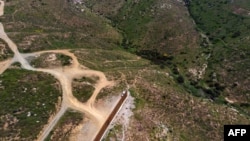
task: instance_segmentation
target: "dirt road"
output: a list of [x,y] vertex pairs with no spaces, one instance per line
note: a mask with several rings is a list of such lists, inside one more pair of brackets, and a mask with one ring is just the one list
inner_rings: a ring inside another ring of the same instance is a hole
[[2,1],[0,1],[0,15],[1,17],[4,13],[4,2]]
[[[0,23],[0,38],[5,41],[14,54],[14,58],[10,59],[0,62],[0,74],[4,72],[12,63],[19,62],[21,63],[22,68],[29,70],[41,72],[48,73],[52,75],[60,82],[62,89],[63,94],[63,98],[61,107],[59,111],[42,131],[38,138],[39,141],[41,141],[45,139],[56,124],[60,118],[65,112],[68,108],[76,110],[83,113],[91,119],[94,120],[98,127],[101,128],[102,125],[107,117],[108,114],[98,110],[95,106],[95,101],[97,96],[102,88],[114,85],[114,82],[108,81],[103,73],[98,71],[87,69],[79,64],[76,56],[68,50],[56,50],[42,51],[33,53],[25,54],[21,54],[18,50],[16,45],[7,35],[4,30],[2,23]],[[50,69],[42,68],[33,68],[26,59],[27,59],[27,56],[36,56],[44,53],[58,53],[66,55],[72,58],[72,64],[69,66]],[[94,84],[95,89],[90,99],[86,103],[82,103],[75,98],[72,93],[72,80],[75,78],[79,78],[84,77],[98,77],[98,80],[95,85]],[[0,0],[0,16],[3,15],[4,2]]]
[[12,63],[12,59],[7,59],[7,60],[0,62],[0,74],[2,74]]

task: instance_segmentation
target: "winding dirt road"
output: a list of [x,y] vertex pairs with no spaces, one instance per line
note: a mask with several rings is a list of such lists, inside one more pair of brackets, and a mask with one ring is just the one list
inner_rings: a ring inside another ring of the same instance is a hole
[[[38,137],[38,140],[41,141],[45,139],[56,124],[60,118],[65,112],[68,108],[76,110],[83,113],[91,119],[94,120],[97,125],[100,129],[108,115],[108,113],[104,113],[103,111],[99,111],[95,106],[95,101],[98,94],[103,87],[113,86],[115,82],[108,81],[104,73],[97,71],[88,69],[85,67],[80,65],[76,56],[68,50],[56,50],[42,51],[33,53],[25,54],[21,54],[18,49],[15,43],[10,39],[5,32],[2,23],[0,23],[0,38],[5,41],[14,54],[14,58],[10,59],[0,62],[0,74],[2,74],[12,63],[19,62],[24,69],[29,70],[48,73],[54,76],[60,83],[62,88],[63,96],[62,104],[60,110],[46,126]],[[30,56],[36,56],[44,53],[58,53],[66,55],[72,57],[72,62],[70,66],[60,67],[52,69],[40,68],[33,68],[26,59]],[[74,78],[79,78],[84,77],[97,77],[99,78],[95,85],[94,84],[95,89],[90,99],[86,103],[82,103],[75,98],[72,93],[72,82]],[[4,2],[0,0],[0,16],[4,15]]]

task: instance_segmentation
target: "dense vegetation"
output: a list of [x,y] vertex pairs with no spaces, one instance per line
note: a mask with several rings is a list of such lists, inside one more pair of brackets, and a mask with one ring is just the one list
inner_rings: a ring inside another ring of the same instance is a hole
[[[185,7],[183,7],[182,3],[174,2],[165,2],[161,0],[141,0],[143,1],[129,0],[124,1],[122,0],[116,1],[112,0],[107,3],[100,0],[86,0],[86,3],[89,8],[98,14],[103,15],[107,18],[111,20],[111,24],[120,31],[123,36],[123,39],[120,45],[121,46],[131,52],[141,54],[141,50],[152,51],[157,51],[160,56],[173,54],[178,53],[180,49],[185,48],[197,48],[196,38],[198,38],[197,34],[193,27],[193,23],[192,22],[185,11]],[[107,4],[105,9],[100,6]],[[150,55],[149,53],[145,58]]]
[[48,121],[51,114],[55,112],[55,106],[58,101],[60,94],[58,87],[54,78],[47,74],[43,74],[35,72],[22,70],[18,69],[9,69],[0,76],[0,104],[1,102],[0,111],[0,139],[7,140],[11,140],[17,136],[21,139],[30,140],[34,140],[37,136],[43,127]]
[[218,97],[221,101],[221,96],[236,100],[236,102],[232,105],[242,108],[246,114],[250,115],[249,106],[246,106],[246,103],[249,103],[250,99],[249,93],[250,89],[245,86],[250,84],[249,78],[250,74],[249,66],[250,54],[250,50],[248,46],[250,42],[249,38],[250,26],[250,16],[244,13],[250,11],[250,5],[249,1],[245,0],[234,1],[222,0],[218,1],[214,0],[210,1],[200,0],[194,0],[190,3],[189,10],[192,16],[197,24],[197,29],[204,33],[209,39],[212,44],[211,46],[207,47],[201,44],[202,47],[210,54],[210,58],[208,60],[208,66],[205,78],[199,82],[195,84],[197,86],[204,82],[212,89],[205,91],[214,98],[214,97]]

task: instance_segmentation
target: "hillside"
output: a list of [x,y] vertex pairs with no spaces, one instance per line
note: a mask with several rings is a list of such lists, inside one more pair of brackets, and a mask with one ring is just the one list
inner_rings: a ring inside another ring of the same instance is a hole
[[[168,141],[177,140],[181,141],[218,140],[223,140],[223,124],[250,124],[250,62],[249,34],[250,30],[250,3],[246,0],[229,1],[225,0],[194,0],[190,1],[172,0],[55,0],[6,0],[5,5],[5,13],[0,19],[8,36],[16,43],[19,50],[32,67],[39,68],[53,69],[61,74],[65,79],[77,72],[65,71],[71,69],[77,71],[84,69],[102,72],[107,82],[115,82],[114,86],[101,89],[94,102],[100,109],[100,103],[110,102],[113,96],[118,96],[127,87],[135,99],[133,114],[128,123],[114,123],[114,127],[109,132],[105,140],[136,140],[140,141],[151,140]],[[5,98],[1,101],[9,105],[9,101],[20,97],[9,106],[0,107],[0,134],[0,140],[8,139],[19,140],[33,140],[38,137],[41,131],[32,132],[38,117],[28,120],[26,118],[32,104],[42,96],[42,100],[48,103],[46,111],[36,103],[36,110],[44,114],[39,121],[39,130],[49,123],[49,117],[53,117],[58,110],[56,105],[61,103],[56,99],[64,93],[62,85],[58,85],[61,81],[55,81],[59,78],[43,72],[28,71],[16,64],[10,63],[10,67],[0,75],[0,96]],[[58,123],[49,134],[47,140],[71,139],[76,133],[77,129],[91,119],[90,115],[69,109],[61,118]],[[87,101],[95,91],[100,78],[91,76],[75,78],[69,81],[72,86],[72,97],[83,103]],[[1,39],[0,50],[0,71],[7,59],[11,60],[13,55],[5,42]],[[25,101],[17,94],[27,87],[31,94]],[[17,114],[13,111],[20,107],[20,100],[25,102],[23,106],[25,113]],[[83,68],[69,68],[77,61],[73,59],[78,59]],[[47,97],[41,89],[47,89],[54,92]],[[8,127],[10,121],[6,117],[17,119],[15,124]],[[41,55],[29,55],[38,51],[46,51]],[[30,130],[18,131],[26,127],[31,123]],[[33,96],[33,87],[37,88],[36,96]],[[51,52],[48,50],[61,50]],[[60,128],[65,126],[65,130]]]
[[211,46],[205,46],[201,43],[201,47],[205,48],[209,52],[208,67],[204,79],[200,80],[196,86],[201,87],[200,86],[205,84],[201,81],[205,81],[206,87],[213,88],[207,92],[216,100],[220,101],[224,103],[229,103],[234,106],[240,109],[244,113],[248,116],[250,115],[249,106],[250,99],[249,94],[250,90],[248,86],[250,85],[249,77],[250,75],[250,66],[249,62],[250,56],[250,50],[248,46],[250,41],[249,38],[250,26],[249,28],[250,20],[250,3],[245,0],[241,0],[237,1],[212,1],[208,2],[204,1],[192,1],[189,7],[190,12],[197,24],[197,29],[206,35],[211,43]]

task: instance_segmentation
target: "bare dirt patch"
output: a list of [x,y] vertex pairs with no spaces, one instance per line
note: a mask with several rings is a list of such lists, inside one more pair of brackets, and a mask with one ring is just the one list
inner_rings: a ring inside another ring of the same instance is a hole
[[60,141],[69,140],[69,139],[76,127],[78,127],[82,122],[84,118],[83,114],[79,113],[78,113],[75,111],[68,110],[64,115],[63,115],[55,127],[51,132],[49,136],[46,138],[52,141]]
[[232,9],[234,14],[240,15],[243,16],[248,16],[249,18],[250,14],[250,11],[246,9],[236,6],[235,5]]

